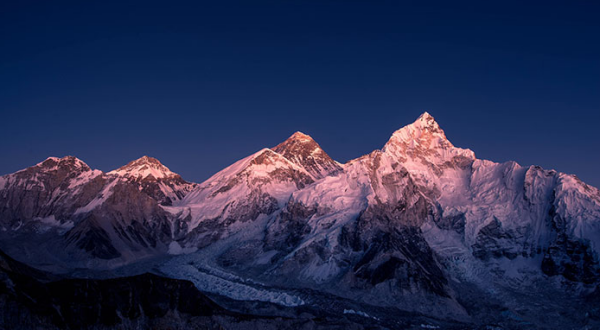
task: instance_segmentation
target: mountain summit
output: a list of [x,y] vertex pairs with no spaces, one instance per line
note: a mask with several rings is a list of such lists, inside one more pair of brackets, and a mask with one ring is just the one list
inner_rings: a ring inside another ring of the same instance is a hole
[[127,177],[139,179],[144,179],[151,176],[155,179],[161,179],[165,178],[176,177],[177,175],[171,171],[158,160],[155,158],[147,156],[142,157],[132,161],[122,167],[107,173],[110,174],[114,174]]
[[48,169],[68,168],[73,169],[80,169],[84,171],[90,170],[89,166],[84,162],[76,157],[72,156],[66,156],[61,158],[55,157],[50,157],[46,159],[46,160],[42,162],[37,164],[36,166],[47,170]]
[[397,158],[407,160],[412,159],[424,164],[440,164],[448,162],[475,160],[475,154],[470,150],[455,147],[447,138],[444,132],[434,118],[434,117],[425,111],[416,121],[394,132],[391,137],[382,150],[385,153],[392,155]]
[[171,205],[172,203],[181,199],[196,186],[184,180],[177,174],[171,171],[158,160],[149,156],[144,156],[140,158],[130,162],[116,170],[107,173],[107,174],[116,176],[139,186],[140,190],[149,196],[158,201],[163,205]]
[[449,148],[453,146],[447,138],[444,132],[432,116],[425,111],[416,121],[411,124],[407,125],[396,131],[395,131],[386,145],[395,145],[404,144],[410,147],[417,147],[429,149],[440,148]]
[[283,142],[271,149],[280,154],[293,163],[303,168],[316,180],[333,174],[341,170],[341,166],[328,155],[312,137],[301,132],[296,132]]

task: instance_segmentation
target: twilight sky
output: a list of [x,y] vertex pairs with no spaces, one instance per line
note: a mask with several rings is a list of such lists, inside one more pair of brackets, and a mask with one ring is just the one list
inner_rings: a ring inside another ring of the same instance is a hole
[[478,157],[499,162],[513,160],[523,165],[535,164],[573,174],[600,188],[600,3],[596,1],[439,2],[417,1],[275,1],[152,2],[102,1],[92,4],[81,1],[1,1],[0,12],[0,175],[31,166],[50,156],[75,155],[94,168],[109,171],[143,155],[153,156],[188,180],[200,182],[222,168],[262,148],[274,146],[298,130],[312,136],[334,159],[343,162],[382,147],[395,130],[414,121],[425,110],[433,115],[455,145],[472,149]]

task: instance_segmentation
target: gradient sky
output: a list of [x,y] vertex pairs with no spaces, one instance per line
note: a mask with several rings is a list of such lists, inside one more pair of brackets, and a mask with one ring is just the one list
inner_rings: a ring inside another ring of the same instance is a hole
[[597,1],[518,1],[436,2],[420,1],[309,1],[119,2],[2,1],[0,5],[0,175],[33,165],[50,156],[74,155],[100,170],[109,171],[143,155],[154,156],[188,180],[200,182],[222,168],[262,148],[274,146],[298,130],[312,136],[334,159],[343,162],[382,147],[395,130],[414,121],[424,110],[432,113],[455,145],[472,149],[478,157],[500,162],[513,159],[523,165],[535,164],[573,174],[600,188],[600,6]]

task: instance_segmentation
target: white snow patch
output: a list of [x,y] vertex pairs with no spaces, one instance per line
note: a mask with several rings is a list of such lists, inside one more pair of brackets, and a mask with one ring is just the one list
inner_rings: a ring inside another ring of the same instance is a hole
[[65,232],[71,229],[74,225],[75,224],[71,221],[67,221],[62,223],[60,221],[56,220],[54,215],[52,215],[47,217],[41,218],[36,218],[32,219],[35,221],[39,221],[41,225],[38,229],[39,232],[44,232],[52,228],[55,228],[59,230],[60,233]]
[[366,318],[370,318],[378,320],[378,318],[370,316],[370,315],[362,311],[357,311],[353,309],[344,309],[343,314],[352,314],[361,316]]
[[86,213],[91,211],[104,203],[112,193],[112,190],[119,180],[115,178],[112,182],[105,186],[105,187],[100,194],[86,205],[76,210],[74,214],[75,215]]
[[178,255],[183,253],[183,249],[179,243],[175,241],[174,241],[170,243],[168,247],[168,254],[174,255]]

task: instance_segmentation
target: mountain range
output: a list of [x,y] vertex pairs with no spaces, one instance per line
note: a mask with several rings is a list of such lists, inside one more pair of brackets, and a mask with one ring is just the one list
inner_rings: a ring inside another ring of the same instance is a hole
[[[432,116],[425,112],[414,122],[396,131],[382,148],[342,164],[332,159],[311,137],[298,131],[275,147],[262,149],[220,171],[201,184],[188,182],[155,159],[145,156],[107,173],[92,169],[76,157],[50,158],[34,166],[0,177],[0,248],[17,261],[67,279],[84,278],[98,280],[149,273],[167,278],[189,281],[223,308],[274,317],[299,317],[287,311],[309,308],[340,317],[341,323],[386,328],[461,328],[503,329],[524,328],[600,328],[600,191],[571,175],[535,166],[524,167],[514,162],[498,163],[476,158],[473,151],[454,146]],[[332,325],[315,322],[315,327]]]

